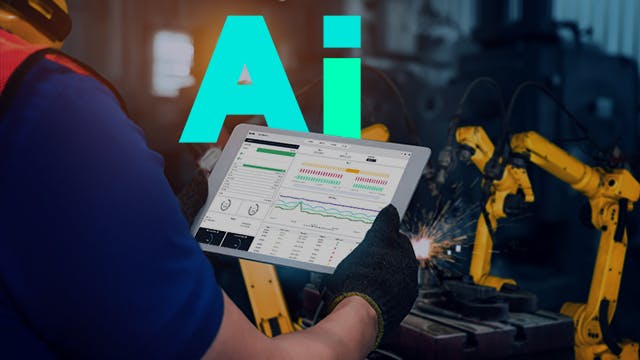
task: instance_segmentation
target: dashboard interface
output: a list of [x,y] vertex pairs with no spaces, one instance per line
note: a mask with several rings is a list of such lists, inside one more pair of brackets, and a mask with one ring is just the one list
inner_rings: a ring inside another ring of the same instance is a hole
[[315,264],[331,271],[361,242],[380,210],[391,202],[411,155],[410,152],[253,131],[249,131],[219,189],[206,211],[195,237],[204,250],[215,251],[215,247],[229,248],[251,253],[265,255],[278,263],[278,259]]

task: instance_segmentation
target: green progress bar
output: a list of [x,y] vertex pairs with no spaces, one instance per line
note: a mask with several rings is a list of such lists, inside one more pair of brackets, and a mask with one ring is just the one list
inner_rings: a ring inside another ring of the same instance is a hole
[[247,167],[256,169],[272,171],[279,172],[286,172],[286,170],[279,169],[267,167],[260,166],[248,164],[243,164],[244,167]]
[[356,184],[353,185],[354,188],[359,189],[370,190],[380,192],[384,191],[383,190],[383,188],[381,187],[374,186],[356,183]]
[[264,148],[257,148],[257,152],[284,156],[293,157],[295,156],[295,153],[286,151],[276,150]]
[[335,185],[340,185],[340,181],[339,180],[329,179],[319,178],[310,176],[302,175],[297,175],[294,179],[300,180],[318,183],[324,184]]

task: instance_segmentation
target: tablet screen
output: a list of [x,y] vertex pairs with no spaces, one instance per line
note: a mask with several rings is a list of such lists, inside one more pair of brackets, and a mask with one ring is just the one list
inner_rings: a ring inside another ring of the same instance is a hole
[[333,268],[361,242],[380,210],[391,202],[412,153],[410,152],[256,131],[250,130],[243,141],[222,183],[206,211],[196,235],[204,250],[216,252],[214,247],[228,248],[275,258],[314,264],[326,269]]

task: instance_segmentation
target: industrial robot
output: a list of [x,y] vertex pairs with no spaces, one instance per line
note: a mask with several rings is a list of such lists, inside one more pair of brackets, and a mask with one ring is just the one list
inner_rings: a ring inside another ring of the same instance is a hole
[[469,274],[477,284],[501,290],[516,284],[515,280],[497,277],[490,274],[493,245],[492,236],[496,229],[498,220],[507,216],[510,208],[518,208],[524,203],[533,202],[534,197],[524,164],[525,159],[540,167],[587,197],[591,211],[591,223],[601,233],[597,256],[587,303],[565,303],[561,309],[561,313],[571,317],[574,324],[574,343],[576,359],[638,359],[638,343],[627,340],[619,342],[612,335],[609,326],[615,312],[627,245],[626,223],[627,213],[633,209],[633,205],[640,197],[640,185],[627,169],[608,169],[588,166],[535,132],[526,132],[513,135],[510,142],[511,151],[507,154],[494,154],[494,145],[481,127],[459,127],[456,132],[456,139],[470,159],[483,174],[483,189],[486,194],[481,215],[478,221]]

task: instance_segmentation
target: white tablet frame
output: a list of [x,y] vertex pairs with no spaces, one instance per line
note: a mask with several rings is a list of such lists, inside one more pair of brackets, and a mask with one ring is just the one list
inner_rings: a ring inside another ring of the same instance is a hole
[[[391,202],[397,209],[401,219],[407,209],[424,169],[431,154],[431,150],[426,147],[341,137],[308,132],[302,132],[276,129],[263,126],[247,124],[241,124],[236,126],[227,143],[208,180],[209,192],[208,198],[192,225],[191,231],[194,236],[200,227],[203,218],[211,204],[221,185],[248,133],[252,131],[298,137],[302,139],[309,139],[324,140],[328,142],[337,142],[393,150],[411,152],[409,160]],[[265,263],[288,266],[321,273],[333,273],[335,268],[327,266],[288,259],[206,244],[200,244],[202,251],[232,256]]]

